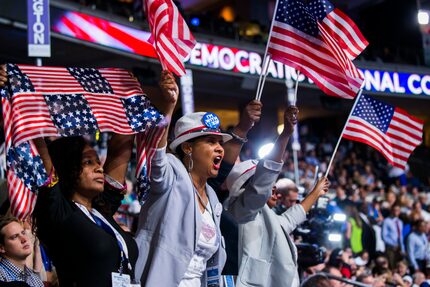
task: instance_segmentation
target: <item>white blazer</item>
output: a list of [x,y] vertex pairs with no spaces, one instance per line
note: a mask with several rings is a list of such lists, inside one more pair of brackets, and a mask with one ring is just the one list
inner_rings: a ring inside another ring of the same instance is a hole
[[266,203],[272,192],[272,188],[280,172],[272,169],[262,161],[257,166],[254,178],[245,188],[244,192],[237,197],[229,199],[225,207],[235,218],[239,224],[239,273],[236,285],[238,287],[250,286],[257,287],[293,287],[293,278],[298,277],[297,262],[297,250],[289,235],[297,226],[306,220],[306,213],[300,204],[293,206],[281,215],[278,215],[268,207]]

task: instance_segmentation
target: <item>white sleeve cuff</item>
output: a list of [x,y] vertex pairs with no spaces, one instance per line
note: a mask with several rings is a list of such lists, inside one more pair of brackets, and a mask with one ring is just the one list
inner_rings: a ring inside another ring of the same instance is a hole
[[264,160],[263,165],[266,168],[273,171],[280,172],[284,163],[283,161],[279,162],[278,162],[271,160]]
[[166,145],[165,147],[159,148],[157,148],[153,156],[152,161],[160,161],[164,159],[166,155]]

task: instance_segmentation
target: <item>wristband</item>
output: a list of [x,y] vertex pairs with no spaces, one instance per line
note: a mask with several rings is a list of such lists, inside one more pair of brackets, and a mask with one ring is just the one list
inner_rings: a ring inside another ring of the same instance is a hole
[[118,191],[122,194],[126,194],[127,190],[127,184],[122,184],[107,174],[104,174],[105,182],[107,184],[112,188]]
[[48,178],[42,186],[42,187],[46,187],[51,188],[57,184],[59,180],[58,176],[57,176],[55,171],[53,167],[52,168],[48,177]]
[[248,140],[246,137],[243,138],[239,136],[232,131],[229,134],[236,140],[243,144],[244,144],[249,141]]

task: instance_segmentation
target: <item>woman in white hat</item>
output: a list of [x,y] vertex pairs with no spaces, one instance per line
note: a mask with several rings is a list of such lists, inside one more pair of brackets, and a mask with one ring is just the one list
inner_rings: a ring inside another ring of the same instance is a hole
[[[226,257],[219,225],[222,208],[213,189],[207,184],[207,180],[217,176],[224,154],[223,143],[231,139],[231,135],[223,133],[219,130],[220,120],[214,113],[197,112],[184,116],[177,121],[174,131],[174,140],[170,145],[170,149],[176,152],[177,156],[166,153],[167,139],[167,127],[164,135],[159,144],[152,161],[151,172],[151,189],[141,211],[136,239],[139,247],[139,257],[136,266],[136,278],[141,278],[141,286],[179,286],[183,287],[222,286],[220,275],[225,262]],[[177,100],[178,88],[171,74],[165,73],[164,77],[171,77],[171,81],[164,81],[172,93],[163,95],[168,99],[163,111],[169,119],[173,112]]]

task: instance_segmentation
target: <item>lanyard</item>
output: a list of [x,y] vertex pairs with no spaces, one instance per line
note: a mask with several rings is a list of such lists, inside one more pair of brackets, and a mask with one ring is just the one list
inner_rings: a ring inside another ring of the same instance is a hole
[[122,274],[124,265],[127,263],[130,271],[132,271],[132,267],[128,258],[128,249],[124,239],[118,231],[114,228],[112,226],[96,209],[92,209],[91,213],[85,206],[84,206],[76,202],[74,203],[83,211],[85,215],[97,225],[107,232],[116,238],[119,248],[121,252],[121,265],[120,263],[119,273]]

